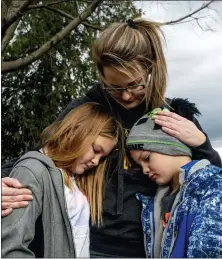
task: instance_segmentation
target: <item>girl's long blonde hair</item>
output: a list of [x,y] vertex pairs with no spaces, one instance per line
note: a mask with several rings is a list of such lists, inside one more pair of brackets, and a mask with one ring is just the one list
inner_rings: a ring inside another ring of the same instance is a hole
[[[43,150],[47,150],[47,154],[54,162],[57,167],[62,169],[65,173],[65,184],[70,188],[72,188],[71,179],[73,173],[69,171],[70,166],[74,161],[85,153],[90,147],[92,143],[96,140],[99,135],[113,139],[122,147],[122,129],[120,123],[106,112],[102,106],[96,103],[88,103],[80,106],[68,113],[62,121],[55,122],[43,130],[40,138],[40,142]],[[90,205],[91,219],[92,224],[100,225],[102,221],[102,205],[104,173],[107,162],[107,158],[104,158],[97,167],[90,171],[88,171],[81,175],[77,175],[75,179],[77,185],[87,198]]]
[[132,74],[132,72],[136,72],[142,75],[146,72],[149,79],[146,83],[146,103],[148,108],[153,109],[162,105],[165,103],[164,97],[165,95],[167,79],[167,68],[162,43],[164,36],[159,23],[140,18],[135,18],[133,21],[135,26],[132,29],[127,22],[113,24],[102,32],[99,37],[94,43],[92,53],[94,61],[97,67],[103,82],[106,83],[104,76],[103,69],[105,66],[110,67],[114,67],[122,72],[124,72],[128,75]]

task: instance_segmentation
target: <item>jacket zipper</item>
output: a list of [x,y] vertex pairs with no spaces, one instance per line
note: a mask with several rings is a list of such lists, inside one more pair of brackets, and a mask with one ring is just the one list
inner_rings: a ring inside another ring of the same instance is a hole
[[68,219],[70,230],[71,228],[72,240],[73,248],[75,253],[75,257],[77,256],[75,244],[73,237],[72,225],[71,224],[68,214],[68,209],[67,207],[66,198],[64,184],[64,179],[63,172],[60,168],[59,170],[61,171],[62,177],[63,187],[63,191],[65,199],[65,204],[66,214]]
[[[172,215],[177,215],[175,214],[179,206],[183,201],[183,199],[180,204],[175,206],[174,210],[170,213],[170,218],[169,218],[167,226],[164,231],[162,240],[161,245],[161,257],[163,257],[163,250],[166,237],[168,230],[169,224],[172,218],[173,218],[173,235],[174,233],[175,217],[175,216],[173,217]],[[172,245],[172,240],[171,243],[169,254],[171,253]]]
[[[142,235],[144,236],[144,246],[146,258],[149,258],[151,256],[148,256],[147,248],[146,241],[146,234]],[[152,226],[151,229],[151,240],[153,235],[154,237],[154,234],[152,232]],[[141,222],[143,222],[142,216],[142,212],[141,215]],[[152,253],[152,245],[151,247],[151,255]],[[150,214],[152,217],[151,213]]]
[[154,258],[154,243],[155,237],[154,239],[155,235],[155,231],[154,218],[154,210],[153,213],[151,211],[150,214],[151,230],[152,235],[151,236],[151,257]]
[[[186,191],[188,187],[192,182],[193,181],[202,173],[200,173],[188,183],[184,190],[182,201],[177,205],[175,209],[171,215],[172,215],[175,214],[174,218],[173,221],[174,219],[173,226],[173,242],[171,241],[170,249],[168,255],[168,259],[171,255],[172,251],[175,244],[175,226],[176,213],[180,205],[183,203]],[[165,241],[166,234],[168,229],[168,227],[167,228],[164,236],[164,240],[163,238],[162,241],[161,247],[162,245],[161,252],[161,257],[163,257],[163,247],[164,247],[163,245]],[[170,218],[168,222],[170,222],[171,218],[171,216],[170,217]],[[169,224],[168,225],[169,227]],[[177,234],[176,235],[177,237]]]
[[[143,237],[144,235],[144,242],[145,254],[148,259],[148,255],[146,247],[146,235],[144,233]],[[142,217],[142,213],[141,216],[141,222],[143,222]]]

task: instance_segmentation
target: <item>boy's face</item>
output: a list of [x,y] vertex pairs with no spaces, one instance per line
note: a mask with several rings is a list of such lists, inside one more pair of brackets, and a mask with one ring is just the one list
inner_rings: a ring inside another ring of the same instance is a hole
[[178,162],[178,158],[179,157],[166,155],[149,151],[141,150],[130,150],[130,153],[133,159],[136,163],[142,167],[143,174],[146,174],[153,181],[155,181],[158,185],[162,185],[170,183],[173,179],[174,177],[178,177],[179,168],[180,166]]

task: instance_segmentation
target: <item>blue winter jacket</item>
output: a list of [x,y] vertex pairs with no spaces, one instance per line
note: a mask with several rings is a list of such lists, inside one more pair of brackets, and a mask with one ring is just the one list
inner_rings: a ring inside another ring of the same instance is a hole
[[170,215],[167,228],[163,229],[161,215],[161,207],[160,209],[161,200],[169,190],[169,186],[160,186],[155,197],[149,197],[139,194],[136,195],[138,200],[142,201],[142,221],[145,243],[146,253],[147,257],[160,257],[165,258],[169,257],[176,258],[218,258],[222,257],[222,168],[211,165],[208,160],[203,160],[199,161],[193,161],[180,168],[180,190],[175,199]]

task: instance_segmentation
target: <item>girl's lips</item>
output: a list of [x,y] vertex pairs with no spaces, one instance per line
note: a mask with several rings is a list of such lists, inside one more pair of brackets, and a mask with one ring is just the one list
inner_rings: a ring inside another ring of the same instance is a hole
[[95,166],[91,165],[86,165],[87,169],[88,170],[93,168]]

